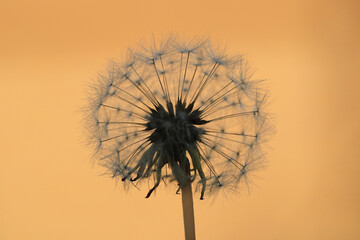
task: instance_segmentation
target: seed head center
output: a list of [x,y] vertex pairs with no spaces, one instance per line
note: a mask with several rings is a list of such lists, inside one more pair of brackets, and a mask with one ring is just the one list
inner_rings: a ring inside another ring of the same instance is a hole
[[152,109],[150,114],[149,119],[146,130],[154,130],[150,137],[151,142],[156,142],[161,143],[173,149],[180,148],[184,149],[188,145],[194,144],[198,141],[200,141],[201,135],[205,132],[203,128],[198,127],[197,125],[202,125],[208,122],[201,118],[201,111],[197,109],[193,110],[193,103],[188,105],[180,101],[175,104],[175,110],[171,102],[166,102],[167,108],[166,110],[162,105],[158,105],[155,109]]

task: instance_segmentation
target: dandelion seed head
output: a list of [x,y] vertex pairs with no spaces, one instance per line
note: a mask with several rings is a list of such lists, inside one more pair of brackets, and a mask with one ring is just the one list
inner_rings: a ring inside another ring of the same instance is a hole
[[110,61],[106,71],[98,75],[98,79],[89,98],[86,122],[99,164],[106,168],[106,173],[117,181],[121,179],[126,187],[137,186],[146,181],[150,187],[146,197],[150,197],[161,183],[182,187],[189,181],[194,182],[201,198],[214,195],[222,191],[234,191],[249,178],[249,173],[262,167],[265,157],[261,146],[273,132],[265,106],[269,95],[261,87],[261,81],[253,78],[253,72],[249,70],[249,64],[243,56],[230,54],[222,47],[214,45],[209,40],[193,39],[189,40],[171,37],[147,44],[142,44],[136,49],[130,49],[123,60]]

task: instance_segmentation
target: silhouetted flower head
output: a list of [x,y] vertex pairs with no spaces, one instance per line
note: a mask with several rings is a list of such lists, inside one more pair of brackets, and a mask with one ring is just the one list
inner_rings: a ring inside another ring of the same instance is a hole
[[98,75],[98,80],[89,98],[89,108],[86,125],[91,133],[91,140],[95,147],[97,161],[105,167],[111,176],[134,185],[146,180],[150,182],[150,188],[146,198],[162,183],[176,183],[180,188],[189,182],[195,182],[202,200],[206,192],[213,193],[223,188],[236,189],[247,181],[249,173],[263,166],[264,154],[260,147],[272,129],[263,108],[268,96],[260,87],[260,81],[252,79],[247,60],[242,55],[230,55],[214,46],[208,41],[193,40],[184,42],[171,37],[165,40],[152,43],[149,47],[142,46],[137,49],[130,49],[123,61],[111,61],[106,70]]

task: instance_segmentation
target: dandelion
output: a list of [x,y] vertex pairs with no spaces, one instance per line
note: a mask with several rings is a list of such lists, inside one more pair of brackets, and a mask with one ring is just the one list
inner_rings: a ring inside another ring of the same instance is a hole
[[170,37],[159,42],[154,41],[151,45],[129,50],[124,60],[110,62],[107,69],[98,75],[98,81],[90,97],[86,125],[90,130],[92,143],[94,143],[99,164],[105,167],[107,173],[113,178],[123,181],[126,186],[138,186],[143,182],[148,182],[149,188],[145,198],[150,197],[160,184],[175,184],[177,188],[176,193],[182,192],[184,218],[186,239],[195,239],[195,235],[192,196],[192,184],[200,195],[200,199],[213,195],[223,189],[235,190],[246,185],[251,172],[263,166],[264,156],[261,145],[272,130],[267,114],[263,108],[268,96],[266,92],[260,88],[261,81],[254,80],[247,60],[241,55],[231,55],[205,40],[183,41]]

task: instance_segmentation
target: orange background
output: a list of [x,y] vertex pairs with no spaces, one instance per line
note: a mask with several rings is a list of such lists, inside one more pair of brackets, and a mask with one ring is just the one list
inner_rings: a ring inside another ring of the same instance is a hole
[[108,58],[115,57],[138,41],[171,32],[189,36],[210,36],[213,40],[228,44],[229,50],[247,54],[256,68],[258,77],[267,79],[272,95],[269,111],[274,113],[277,132],[270,143],[269,151],[270,168],[258,173],[250,195],[244,193],[237,197],[218,197],[214,202],[195,199],[196,229],[198,239],[310,239],[360,239],[360,82],[360,6],[357,1],[228,1],[99,1],[90,0],[84,1],[28,1],[2,0],[0,4],[0,124],[0,240],[83,239],[184,239],[181,198],[172,192],[160,190],[150,199],[144,199],[146,192],[139,192],[135,189],[128,193],[122,192],[111,179],[99,175],[102,169],[96,165],[92,168],[89,157],[90,150],[81,144],[81,107],[84,103],[86,85],[104,67]]

